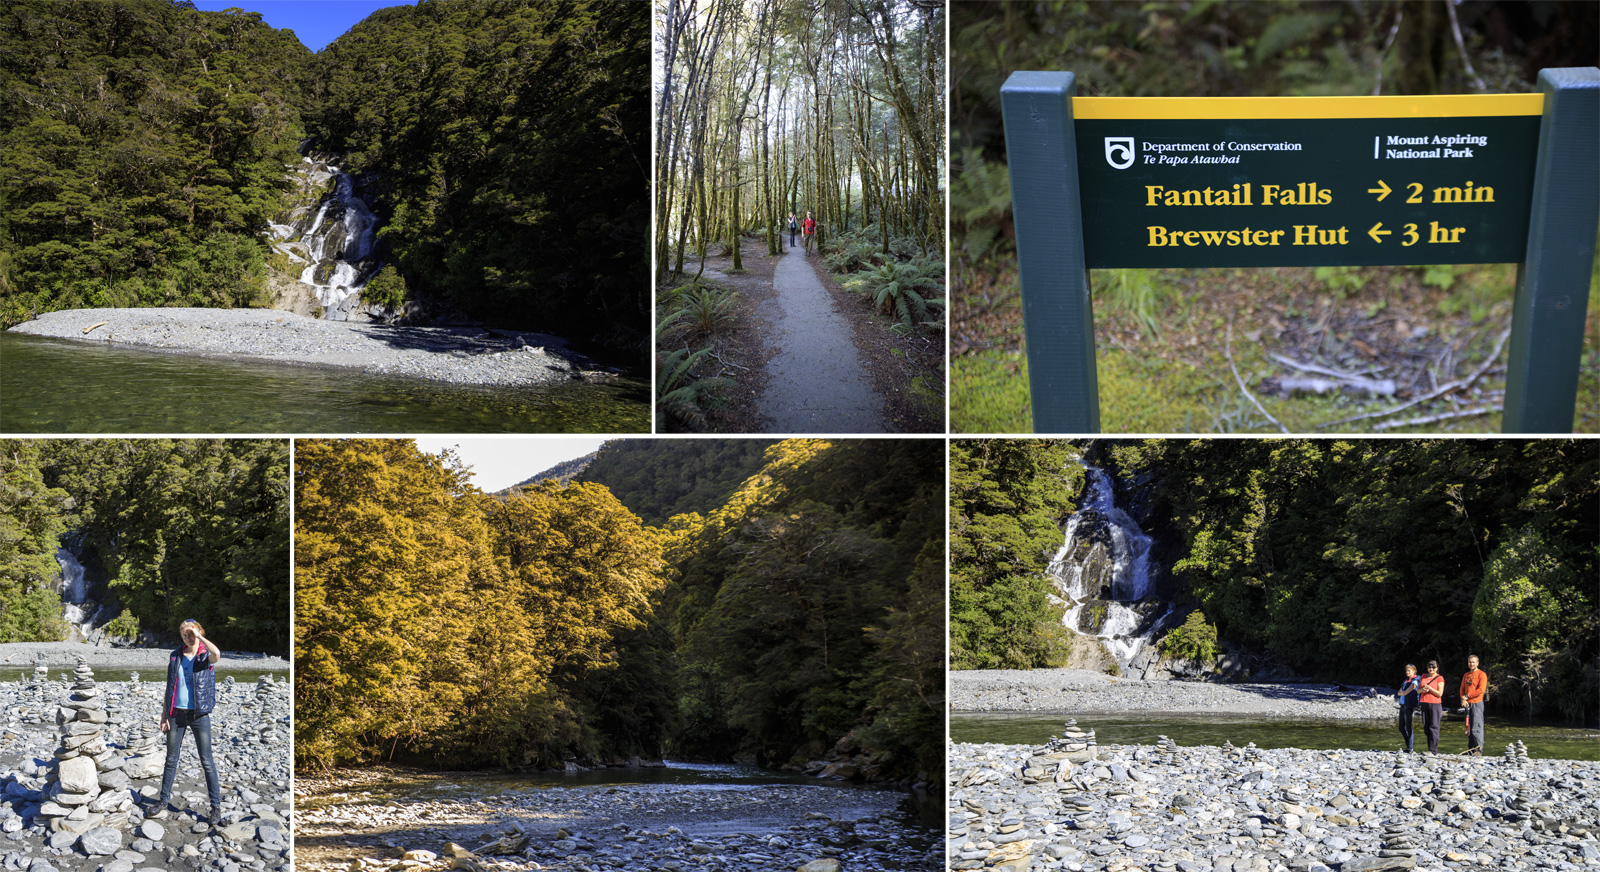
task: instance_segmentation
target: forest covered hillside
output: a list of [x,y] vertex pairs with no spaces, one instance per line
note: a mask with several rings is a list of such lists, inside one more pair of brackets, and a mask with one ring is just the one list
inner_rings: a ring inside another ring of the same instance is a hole
[[286,166],[307,149],[334,156],[355,178],[381,222],[378,254],[388,265],[369,285],[368,294],[389,303],[423,299],[431,308],[510,327],[544,330],[640,357],[646,331],[648,19],[644,6],[622,2],[436,2],[382,9],[314,56],[289,31],[270,28],[255,11],[205,12],[181,0],[20,0],[0,8],[0,196],[7,204],[0,240],[0,326],[64,308],[160,306],[254,307],[274,305],[269,274],[289,270],[262,235],[290,204]]
[[1462,663],[1470,652],[1479,654],[1491,679],[1490,707],[1592,722],[1600,712],[1600,617],[1595,588],[1600,556],[1600,448],[1593,440],[1160,440],[1072,443],[1053,440],[957,440],[951,447],[951,658],[955,668],[1027,668],[1052,665],[1061,653],[1061,610],[1047,601],[1053,585],[1045,567],[1062,540],[1059,528],[1082,489],[1084,455],[1128,481],[1138,480],[1151,522],[1175,540],[1179,614],[1196,612],[1219,644],[1255,651],[1301,675],[1356,684],[1388,684],[1405,662]]
[[724,503],[745,480],[761,468],[763,455],[774,440],[695,440],[671,441],[640,439],[609,440],[595,456],[594,460],[581,474],[581,480],[604,484],[617,498],[648,523],[661,526],[673,515],[688,513],[708,513]]
[[0,440],[0,642],[55,641],[66,638],[57,551],[68,546],[86,567],[97,590],[102,586],[117,603],[117,635],[131,637],[149,631],[148,641],[175,642],[178,622],[194,617],[224,648],[289,655],[289,513],[287,440],[50,440]]
[[[757,470],[707,510],[649,526],[600,483],[546,480],[500,500],[471,488],[466,468],[400,440],[301,440],[297,445],[297,762],[302,769],[381,759],[445,766],[539,767],[619,764],[633,757],[717,760],[806,768],[827,760],[866,780],[925,780],[939,773],[943,688],[942,459],[938,442],[789,440],[768,446]],[[660,461],[681,450],[689,456],[665,468],[690,468],[704,448],[695,441],[661,442]]]

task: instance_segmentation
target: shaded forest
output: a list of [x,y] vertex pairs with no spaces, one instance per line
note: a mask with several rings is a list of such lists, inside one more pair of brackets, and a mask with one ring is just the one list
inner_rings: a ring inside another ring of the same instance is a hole
[[289,655],[289,481],[287,440],[93,440],[0,440],[0,642],[53,641],[65,638],[56,551],[70,545],[94,580],[103,584],[117,605],[116,636],[135,636],[146,630],[162,641],[175,641],[178,622],[194,617],[226,648]]
[[[564,762],[615,766],[635,757],[725,760],[794,767],[825,757],[847,737],[842,754],[861,757],[862,776],[875,780],[924,779],[942,766],[937,739],[943,697],[941,461],[937,442],[794,440],[768,444],[755,472],[724,493],[698,499],[704,508],[649,527],[607,487],[591,482],[545,481],[500,499],[478,492],[453,454],[424,455],[408,440],[302,440],[297,443],[297,765],[304,768],[383,759],[437,766],[553,767]],[[661,441],[656,463],[633,463],[635,443],[619,439],[604,446],[594,465],[623,454],[610,473],[618,491],[661,506],[659,495],[704,460],[706,444]]]
[[787,216],[815,216],[817,252],[844,290],[855,292],[901,334],[926,334],[942,343],[944,298],[944,3],[927,0],[667,0],[658,15],[657,61],[663,71],[656,110],[655,250],[658,290],[658,395],[666,399],[666,424],[702,429],[708,400],[738,376],[737,368],[719,364],[718,335],[734,329],[738,291],[704,275],[707,257],[731,257],[730,276],[745,272],[745,238],[756,240],[765,257],[778,257],[788,249]]
[[[1582,440],[1287,440],[1157,440],[1095,443],[1098,461],[1127,479],[1142,477],[1153,516],[1178,540],[1181,557],[1172,568],[1187,608],[1196,609],[1222,642],[1256,650],[1302,675],[1355,683],[1386,684],[1404,662],[1462,663],[1469,652],[1479,654],[1491,679],[1492,707],[1592,721],[1600,711],[1600,611],[1595,600],[1600,554],[1600,446]],[[958,440],[952,444],[952,663],[958,668],[1051,666],[1060,613],[1045,601],[1051,586],[1043,572],[1080,483],[1083,443]]]
[[380,10],[315,56],[288,31],[273,30],[254,11],[204,12],[181,0],[19,0],[0,9],[0,195],[7,204],[0,234],[0,324],[9,325],[46,311],[93,306],[270,306],[269,249],[262,232],[287,204],[286,168],[304,147],[340,155],[385,223],[380,252],[390,263],[371,288],[392,303],[411,298],[500,326],[546,330],[642,355],[648,315],[645,295],[648,173],[647,9],[627,2],[431,2]]

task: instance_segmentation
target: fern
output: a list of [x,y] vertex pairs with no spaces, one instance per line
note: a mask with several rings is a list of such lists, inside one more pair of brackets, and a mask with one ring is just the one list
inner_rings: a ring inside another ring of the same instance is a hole
[[664,429],[668,420],[674,418],[697,429],[704,426],[707,414],[700,404],[716,391],[735,384],[735,379],[721,376],[695,377],[693,369],[711,353],[710,347],[692,352],[688,349],[680,349],[666,353],[658,358],[656,419],[658,431]]

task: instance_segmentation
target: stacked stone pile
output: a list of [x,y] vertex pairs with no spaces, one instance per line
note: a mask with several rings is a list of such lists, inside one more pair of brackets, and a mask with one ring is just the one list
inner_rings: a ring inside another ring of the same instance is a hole
[[163,736],[157,724],[147,720],[139,729],[137,735],[130,735],[129,750],[132,754],[125,763],[124,770],[129,778],[139,780],[154,778],[162,774],[165,760],[165,750]]
[[[56,768],[47,785],[39,815],[47,821],[53,847],[67,847],[77,842],[90,854],[110,854],[122,845],[120,831],[127,827],[133,802],[120,753],[107,746],[104,736],[107,714],[87,662],[80,657],[68,699],[58,708],[56,716],[61,742],[55,752]],[[110,844],[110,850],[99,850]]]

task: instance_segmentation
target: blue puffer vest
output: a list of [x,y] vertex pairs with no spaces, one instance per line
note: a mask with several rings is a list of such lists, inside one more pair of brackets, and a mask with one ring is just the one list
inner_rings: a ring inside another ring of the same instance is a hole
[[[198,715],[208,714],[213,710],[215,702],[215,688],[214,665],[210,662],[208,649],[202,643],[195,654],[189,696],[192,710]],[[166,689],[166,714],[169,718],[173,714],[177,687],[182,671],[181,665],[184,650],[180,645],[170,656]]]

